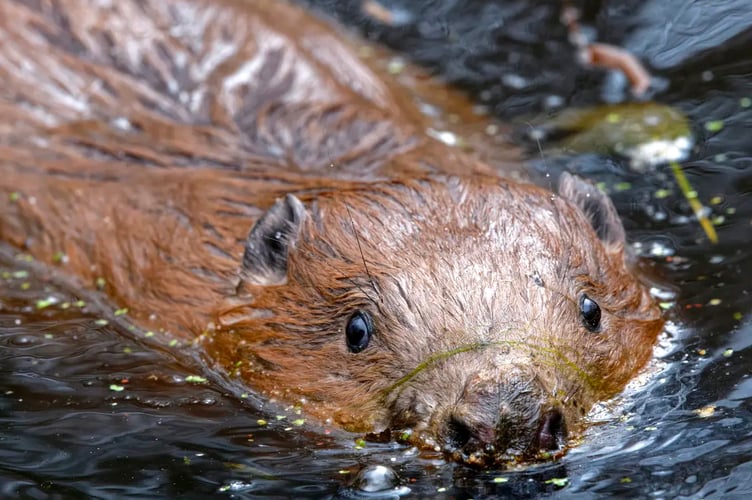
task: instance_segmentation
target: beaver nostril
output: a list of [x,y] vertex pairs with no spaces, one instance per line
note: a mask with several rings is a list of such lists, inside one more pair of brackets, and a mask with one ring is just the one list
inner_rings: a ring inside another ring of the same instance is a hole
[[447,444],[452,447],[457,448],[462,448],[469,442],[472,436],[472,432],[467,424],[455,417],[451,417],[447,426]]
[[566,435],[566,431],[564,419],[560,411],[554,409],[547,412],[542,419],[537,438],[539,449],[550,450],[556,450],[562,445]]

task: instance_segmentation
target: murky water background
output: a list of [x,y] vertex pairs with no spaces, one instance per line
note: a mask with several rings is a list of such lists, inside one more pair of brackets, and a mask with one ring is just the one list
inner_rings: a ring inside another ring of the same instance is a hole
[[[197,366],[178,361],[170,349],[137,341],[87,297],[75,296],[8,253],[0,261],[0,498],[159,497],[348,496],[347,484],[360,468],[369,464],[389,464],[413,493],[423,496],[476,497],[504,495],[593,497],[611,495],[668,498],[748,498],[752,490],[752,160],[752,13],[743,1],[593,2],[585,20],[601,40],[625,46],[644,58],[660,80],[651,98],[678,107],[690,117],[697,145],[682,167],[715,224],[720,243],[709,243],[667,166],[644,174],[630,171],[623,159],[592,157],[556,158],[532,153],[534,169],[541,174],[566,167],[606,183],[624,219],[630,240],[639,243],[646,265],[676,290],[673,324],[662,342],[647,385],[632,389],[616,411],[624,417],[593,427],[582,444],[558,462],[515,471],[478,471],[414,453],[399,445],[370,443],[358,450],[353,437],[296,423],[290,410],[225,394],[219,381],[191,382],[190,375],[204,375]],[[390,3],[401,15],[400,26],[384,26],[362,15],[355,1],[314,0],[314,4],[463,86],[502,118],[512,120],[560,105],[583,105],[621,98],[626,89],[618,77],[573,66],[555,2],[533,9],[528,1],[406,1]]]

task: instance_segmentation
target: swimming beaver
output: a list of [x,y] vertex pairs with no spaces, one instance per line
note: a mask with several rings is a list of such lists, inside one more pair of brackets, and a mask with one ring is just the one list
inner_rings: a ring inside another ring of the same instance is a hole
[[380,79],[355,56],[346,38],[296,7],[280,2],[6,0],[1,5],[0,112],[0,238],[46,262],[65,254],[65,270],[87,287],[103,277],[107,294],[142,326],[199,342],[211,364],[270,397],[303,405],[308,414],[357,432],[410,431],[411,442],[447,450],[453,456],[476,464],[523,458],[560,447],[596,401],[614,396],[645,363],[664,321],[650,294],[625,268],[624,231],[609,198],[584,180],[563,174],[557,194],[498,176],[497,168],[429,138],[410,92]]

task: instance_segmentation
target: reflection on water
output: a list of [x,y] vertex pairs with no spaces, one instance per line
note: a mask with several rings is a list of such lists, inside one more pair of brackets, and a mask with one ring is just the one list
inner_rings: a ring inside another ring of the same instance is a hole
[[[219,383],[192,383],[185,378],[197,372],[189,360],[178,359],[167,349],[156,348],[101,320],[96,309],[10,258],[0,262],[0,496],[121,497],[198,497],[219,492],[241,496],[287,495],[320,497],[340,493],[364,464],[386,464],[395,470],[405,485],[418,494],[479,497],[504,494],[535,495],[551,491],[562,497],[587,494],[711,497],[752,495],[752,385],[748,379],[752,364],[752,257],[749,250],[752,239],[752,143],[752,57],[735,45],[749,33],[735,24],[739,36],[715,38],[728,45],[694,52],[690,32],[646,29],[640,33],[655,57],[657,45],[688,47],[693,57],[673,57],[670,67],[657,73],[670,83],[653,98],[678,107],[689,116],[698,142],[683,168],[717,228],[720,244],[709,244],[667,168],[646,175],[629,171],[619,160],[590,157],[538,159],[537,169],[545,171],[565,167],[594,177],[610,189],[632,240],[638,243],[649,267],[677,288],[674,327],[668,332],[655,374],[646,386],[632,391],[615,411],[624,417],[592,428],[584,442],[559,462],[512,471],[477,471],[424,456],[398,445],[369,443],[359,450],[352,437],[293,425],[274,408],[225,394]],[[567,104],[594,103],[600,92],[601,78],[549,59],[565,49],[554,9],[527,10],[517,3],[469,2],[468,8],[457,10],[459,3],[448,1],[429,16],[419,9],[437,2],[414,2],[409,23],[391,28],[369,22],[367,31],[463,83],[504,117],[543,108],[554,94]],[[316,1],[352,21],[355,3]],[[609,23],[640,23],[640,14],[621,13]],[[511,90],[509,75],[518,75],[528,86]],[[546,30],[556,39],[546,47]]]

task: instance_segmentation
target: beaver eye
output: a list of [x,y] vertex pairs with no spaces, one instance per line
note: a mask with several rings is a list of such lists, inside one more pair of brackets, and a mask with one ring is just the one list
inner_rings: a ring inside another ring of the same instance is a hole
[[597,303],[585,294],[583,294],[580,299],[580,312],[583,324],[590,332],[597,332],[600,330],[601,310]]
[[370,314],[364,311],[357,311],[352,315],[348,321],[345,329],[347,346],[350,351],[357,354],[368,346],[370,339],[373,334],[373,322]]

